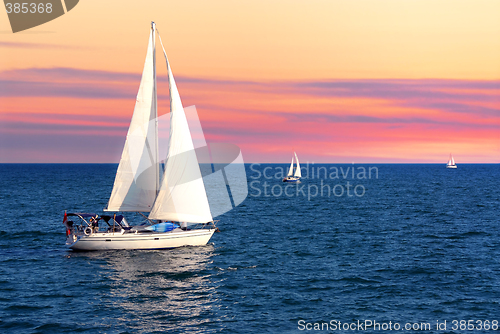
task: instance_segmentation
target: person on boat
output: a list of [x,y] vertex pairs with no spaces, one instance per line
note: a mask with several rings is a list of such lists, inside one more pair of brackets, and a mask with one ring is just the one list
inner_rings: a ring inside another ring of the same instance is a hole
[[74,222],[72,221],[68,221],[65,223],[67,228],[66,231],[66,235],[69,236],[71,234],[73,227]]
[[97,232],[99,228],[98,221],[96,217],[92,217],[91,219],[90,217],[89,223],[90,221],[91,228],[93,232]]

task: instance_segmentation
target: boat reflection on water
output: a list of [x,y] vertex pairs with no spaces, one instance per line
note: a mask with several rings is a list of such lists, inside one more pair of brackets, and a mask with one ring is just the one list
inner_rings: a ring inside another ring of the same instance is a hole
[[[207,332],[207,325],[215,331],[217,326],[214,322],[218,307],[216,294],[217,286],[216,271],[211,267],[214,248],[211,244],[201,247],[186,247],[169,250],[86,252],[68,254],[74,260],[79,260],[79,266],[87,266],[85,274],[92,281],[89,293],[95,295],[90,302],[105,326],[112,326],[116,329],[133,322],[134,332],[169,331],[174,330],[182,332]],[[140,317],[143,321],[137,322]]]

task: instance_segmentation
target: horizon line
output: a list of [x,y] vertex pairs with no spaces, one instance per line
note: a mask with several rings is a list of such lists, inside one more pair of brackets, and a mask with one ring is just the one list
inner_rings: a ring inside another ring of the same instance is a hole
[[[413,165],[417,164],[434,165],[446,165],[446,162],[378,162],[353,162],[349,163],[345,162],[306,162],[301,165],[322,165],[326,164],[345,165],[360,165],[364,164],[393,165]],[[16,164],[31,165],[118,165],[120,162],[0,162],[0,165],[12,165]],[[500,162],[462,162],[457,165],[470,165],[481,164],[496,165],[500,164]],[[278,164],[289,165],[289,162],[244,162],[243,164],[247,165],[252,164]],[[201,164],[209,164],[207,163],[198,163]],[[241,164],[239,163],[231,163],[234,164]]]

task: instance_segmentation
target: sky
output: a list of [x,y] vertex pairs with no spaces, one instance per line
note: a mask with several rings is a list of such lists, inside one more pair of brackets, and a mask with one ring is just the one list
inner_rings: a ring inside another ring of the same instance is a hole
[[[224,142],[239,145],[245,162],[288,162],[295,150],[302,163],[446,163],[451,152],[457,163],[500,163],[500,0],[311,0],[307,1],[161,0],[81,0],[75,8],[55,20],[22,32],[12,33],[6,12],[0,13],[0,163],[118,163],[133,110],[145,58],[151,21],[155,21],[166,49],[184,106],[196,106],[207,142]],[[166,66],[158,49],[158,89],[160,114],[168,113],[168,91]]]

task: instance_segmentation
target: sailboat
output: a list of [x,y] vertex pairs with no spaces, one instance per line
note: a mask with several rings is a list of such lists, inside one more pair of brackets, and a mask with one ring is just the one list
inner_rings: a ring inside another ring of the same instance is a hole
[[457,167],[454,160],[453,156],[452,156],[450,152],[450,157],[448,162],[446,166],[446,168],[449,168],[456,169]]
[[[283,179],[283,182],[300,182],[301,174],[301,170],[299,162],[299,160],[296,153],[294,151],[294,156],[292,156],[292,159],[290,167],[287,175],[288,176]],[[294,158],[295,156],[296,164],[295,173],[294,171]]]
[[[63,222],[66,227],[66,245],[73,250],[144,249],[161,249],[185,246],[197,246],[206,245],[217,229],[211,213],[207,195],[187,120],[167,56],[154,21],[152,21],[146,58],[133,114],[108,205],[104,210],[107,214],[100,216],[96,214],[80,213],[65,213]],[[170,137],[166,163],[162,169],[158,151],[158,125],[156,71],[156,36],[157,32],[166,59],[170,96]],[[136,212],[143,216],[144,222],[138,226],[131,226],[120,212]],[[72,217],[78,218],[78,223],[71,222]]]

